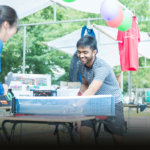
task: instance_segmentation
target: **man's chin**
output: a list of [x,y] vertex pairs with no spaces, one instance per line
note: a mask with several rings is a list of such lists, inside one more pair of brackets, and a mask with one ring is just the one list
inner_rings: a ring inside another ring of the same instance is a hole
[[82,61],[80,60],[82,64],[86,64],[87,62],[86,61]]

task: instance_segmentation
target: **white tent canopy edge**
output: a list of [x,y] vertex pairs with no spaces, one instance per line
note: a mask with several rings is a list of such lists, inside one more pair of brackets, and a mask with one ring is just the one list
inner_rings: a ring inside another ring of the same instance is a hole
[[[98,51],[97,57],[99,57],[103,59],[112,67],[120,65],[120,59],[118,46],[118,42],[121,42],[116,40],[117,38],[117,36],[118,30],[116,29],[104,26],[96,25],[92,25],[97,28],[93,28],[94,32],[95,32],[96,38],[98,42]],[[48,42],[41,42],[44,44],[54,49],[58,50],[67,54],[72,55],[75,53],[76,49],[76,45],[77,41],[81,38],[81,29],[78,30],[73,32],[69,34],[55,40]],[[150,45],[150,41],[147,33],[145,32],[140,32],[141,36],[141,41],[139,44],[139,57],[143,56],[149,59],[150,57],[150,51],[148,45]],[[100,30],[97,30],[98,29]],[[142,42],[143,41],[145,42]]]

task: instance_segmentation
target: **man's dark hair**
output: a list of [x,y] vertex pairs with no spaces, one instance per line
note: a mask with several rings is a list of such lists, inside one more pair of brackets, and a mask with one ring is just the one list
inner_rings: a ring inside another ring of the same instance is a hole
[[76,47],[77,45],[77,48],[81,47],[84,48],[89,46],[92,51],[96,50],[97,48],[97,43],[96,38],[92,37],[94,36],[88,35],[83,36],[79,41],[78,40]]
[[4,21],[5,23],[5,21],[9,22],[11,28],[12,26],[13,28],[14,23],[17,23],[18,17],[16,11],[12,8],[8,6],[2,5],[0,5],[0,28],[2,25]]

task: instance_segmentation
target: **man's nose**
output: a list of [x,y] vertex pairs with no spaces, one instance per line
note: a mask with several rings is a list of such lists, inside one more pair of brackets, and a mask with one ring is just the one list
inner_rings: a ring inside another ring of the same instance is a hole
[[80,57],[84,57],[84,54],[82,53],[81,52]]

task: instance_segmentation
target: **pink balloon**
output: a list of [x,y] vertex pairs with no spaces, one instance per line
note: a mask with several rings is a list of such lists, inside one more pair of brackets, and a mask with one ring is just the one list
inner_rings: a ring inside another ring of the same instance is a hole
[[114,20],[110,21],[106,21],[108,25],[109,26],[113,28],[118,28],[116,27],[120,26],[123,21],[124,17],[124,14],[121,6],[119,4],[119,11],[118,15]]
[[19,86],[16,85],[13,87],[17,88]]

